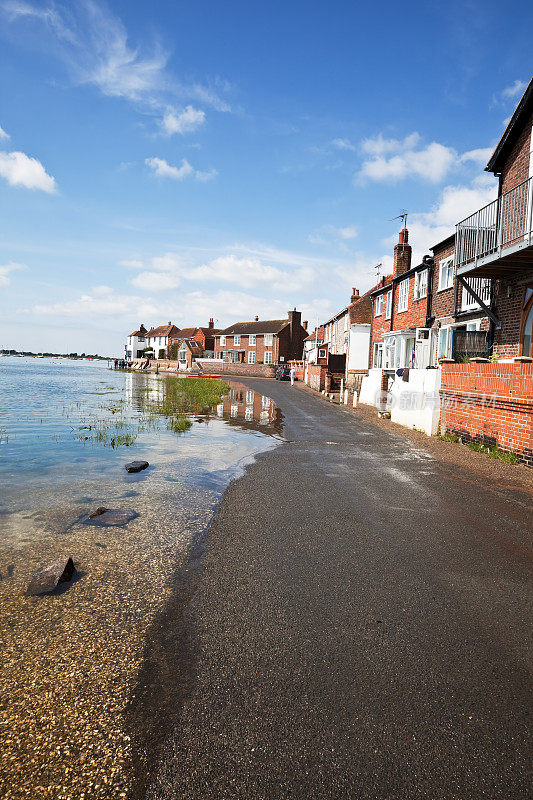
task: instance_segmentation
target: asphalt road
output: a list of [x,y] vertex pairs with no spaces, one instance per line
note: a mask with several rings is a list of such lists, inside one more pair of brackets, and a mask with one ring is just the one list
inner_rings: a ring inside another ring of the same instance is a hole
[[201,545],[177,576],[175,595],[154,634],[153,672],[143,676],[153,687],[131,712],[139,722],[153,710],[145,758],[136,796],[156,800],[238,798],[242,800],[328,799],[373,800],[479,800],[521,800],[530,797],[528,715],[531,704],[531,508],[526,493],[499,490],[496,484],[439,461],[404,438],[379,429],[290,384],[250,380],[250,387],[271,395],[284,414],[286,442],[260,458],[227,491],[207,536],[204,559]]

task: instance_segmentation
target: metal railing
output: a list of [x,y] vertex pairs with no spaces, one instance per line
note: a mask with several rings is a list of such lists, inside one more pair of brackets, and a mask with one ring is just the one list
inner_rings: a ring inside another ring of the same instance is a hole
[[499,257],[504,249],[513,245],[529,246],[533,244],[533,177],[530,177],[462,221],[456,225],[456,265],[461,267],[492,255]]

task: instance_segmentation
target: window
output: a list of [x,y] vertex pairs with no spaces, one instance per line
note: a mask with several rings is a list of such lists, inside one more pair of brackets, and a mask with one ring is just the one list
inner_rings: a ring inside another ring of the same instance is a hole
[[269,397],[263,395],[262,398],[262,408],[265,409],[269,409],[271,405],[271,401]]
[[382,314],[383,306],[383,295],[381,294],[376,297],[375,302],[375,316],[378,316]]
[[273,363],[273,360],[272,355],[273,357],[272,351],[265,351],[264,356],[264,362],[265,364],[269,364]]
[[231,418],[232,417],[237,417],[238,413],[238,405],[232,405],[230,411]]
[[323,349],[319,349],[318,353],[318,357],[321,358],[326,358],[326,350],[325,348]]
[[253,408],[250,407],[245,409],[245,420],[248,421],[253,421]]
[[438,341],[438,358],[448,358],[451,352],[452,338],[452,327],[442,327],[439,332]]
[[403,312],[407,310],[408,306],[409,279],[405,279],[399,283],[398,296],[398,312]]
[[265,334],[264,337],[264,346],[267,347],[272,347],[273,343],[273,334],[269,333],[271,334]]
[[532,304],[526,317],[524,324],[521,341],[521,355],[523,356],[530,357],[533,353],[533,304]]
[[[471,279],[466,279],[468,283],[485,304],[490,304],[491,287],[491,283],[490,279],[482,278],[469,278]],[[461,311],[480,308],[480,306],[467,289],[463,285],[462,290]]]
[[454,270],[454,257],[452,256],[440,261],[439,266],[439,286],[438,291],[440,291],[451,288],[453,286]]
[[178,358],[179,362],[183,363],[186,362],[187,357],[186,355],[186,351],[184,350],[180,350],[178,354]]
[[373,367],[376,368],[382,368],[383,347],[383,343],[379,342],[374,344],[374,348]]
[[427,297],[427,289],[428,273],[427,269],[416,273],[415,278],[415,283],[414,296],[416,300],[421,299]]
[[246,395],[246,403],[249,404],[253,404],[254,398],[254,391],[251,390],[247,390]]
[[386,300],[386,319],[390,319],[391,317],[392,305],[392,290],[387,291]]
[[231,351],[231,363],[238,363],[239,361],[239,353],[235,351]]
[[249,347],[256,346],[256,335],[249,335]]
[[226,337],[225,335],[221,335],[220,338],[220,346],[226,346]]
[[255,364],[256,362],[256,355],[255,351],[250,350],[249,352],[248,350],[248,363],[251,364]]
[[240,346],[241,342],[241,336],[239,335],[235,335],[234,338],[234,346]]
[[223,415],[224,410],[224,406],[223,403],[221,403],[217,405],[217,416],[222,417]]

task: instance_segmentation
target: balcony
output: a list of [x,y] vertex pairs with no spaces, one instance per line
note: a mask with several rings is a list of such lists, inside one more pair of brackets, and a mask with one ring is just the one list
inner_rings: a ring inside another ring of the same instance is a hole
[[501,277],[521,269],[531,268],[533,264],[533,176],[457,224],[456,239],[456,255],[457,275],[474,275],[478,277]]

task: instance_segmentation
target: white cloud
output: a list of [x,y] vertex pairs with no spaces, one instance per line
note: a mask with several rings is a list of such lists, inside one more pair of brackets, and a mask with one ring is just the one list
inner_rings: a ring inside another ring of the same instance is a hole
[[145,159],[146,165],[153,169],[156,175],[160,177],[168,177],[180,181],[189,176],[194,174],[194,170],[190,163],[186,159],[182,159],[180,168],[169,164],[166,160],[155,157]]
[[355,151],[356,147],[347,139],[341,138],[336,138],[331,141],[332,146],[340,150]]
[[130,317],[140,319],[158,318],[162,315],[168,317],[170,311],[169,307],[149,297],[128,295],[121,291],[117,292],[109,287],[94,287],[91,291],[77,298],[44,305],[36,304],[28,313],[49,317],[77,317],[87,318],[92,322],[98,317]]
[[528,84],[524,81],[517,79],[511,84],[505,87],[500,93],[503,98],[508,99],[514,99],[522,95],[527,85]]
[[0,140],[7,140],[11,137],[10,136],[0,125]]
[[318,229],[308,236],[308,241],[315,244],[328,244],[332,241],[337,241],[344,242],[355,239],[358,234],[358,228],[354,225],[349,225],[342,227],[337,227],[330,225],[325,225]]
[[[409,239],[413,249],[413,263],[419,263],[423,255],[429,252],[429,248],[454,233],[456,224],[460,221],[496,198],[497,194],[497,181],[493,176],[483,173],[468,184],[451,185],[444,187],[438,199],[430,211],[410,214],[408,219]],[[384,240],[391,248],[397,241],[397,233]]]
[[[438,143],[433,142],[418,150],[405,148],[405,142],[415,136],[414,134],[401,142],[390,140],[368,140],[364,143],[365,151],[372,154],[372,158],[364,161],[356,178],[360,180],[367,179],[382,182],[392,182],[409,177],[415,177],[435,183],[441,181],[457,162],[457,155],[455,150]],[[400,152],[394,152],[393,145],[400,147]],[[395,153],[388,157],[383,153]],[[376,147],[372,153],[372,146]]]
[[180,278],[170,273],[151,271],[140,271],[135,277],[131,279],[130,283],[138,288],[156,292],[172,290],[178,287],[180,283]]
[[419,134],[415,132],[402,139],[387,139],[380,135],[362,142],[362,149],[367,157],[363,162],[360,170],[354,177],[354,183],[358,184],[367,180],[382,182],[393,182],[407,178],[417,178],[434,183],[440,182],[451,172],[470,162],[482,166],[487,162],[492,152],[492,148],[476,148],[459,155],[454,148],[435,142],[424,145]]
[[479,148],[466,152],[460,156],[460,161],[463,162],[471,161],[481,166],[485,166],[493,152],[493,148],[487,147],[489,148]]
[[11,186],[21,186],[31,189],[37,189],[49,193],[54,193],[56,189],[55,179],[47,173],[44,167],[40,161],[21,152],[16,151],[10,152],[0,151],[0,177],[3,177]]
[[146,165],[150,167],[158,177],[166,177],[181,181],[189,177],[193,176],[197,181],[205,183],[213,179],[217,176],[218,172],[214,170],[203,172],[194,169],[187,159],[183,158],[179,167],[169,164],[165,159],[154,157],[145,159]]
[[161,124],[163,130],[166,135],[180,134],[182,135],[193,132],[205,123],[206,116],[205,112],[189,105],[178,113],[175,109],[168,109],[163,118]]
[[93,0],[85,0],[75,4],[50,1],[48,5],[38,6],[17,0],[8,0],[0,5],[9,23],[22,25],[41,24],[54,40],[53,47],[48,46],[64,63],[74,83],[95,85],[104,95],[123,98],[150,108],[165,109],[171,98],[194,99],[222,111],[230,111],[230,105],[220,96],[228,91],[229,84],[217,80],[208,85],[180,82],[168,70],[169,54],[156,42],[147,47],[132,45],[123,22],[107,8]]
[[141,270],[130,282],[137,287],[153,291],[164,291],[177,287],[182,281],[195,282],[203,285],[238,284],[245,289],[268,286],[269,292],[284,291],[294,291],[311,286],[315,279],[315,271],[310,265],[304,265],[294,269],[281,269],[252,254],[242,255],[228,253],[199,264],[194,262],[191,258],[185,259],[174,253],[167,254],[144,261],[135,259],[122,261],[123,266]]
[[4,265],[0,265],[0,287],[7,287],[11,282],[10,272],[11,273],[19,270],[26,269],[26,265],[13,262],[9,262],[8,264]]

